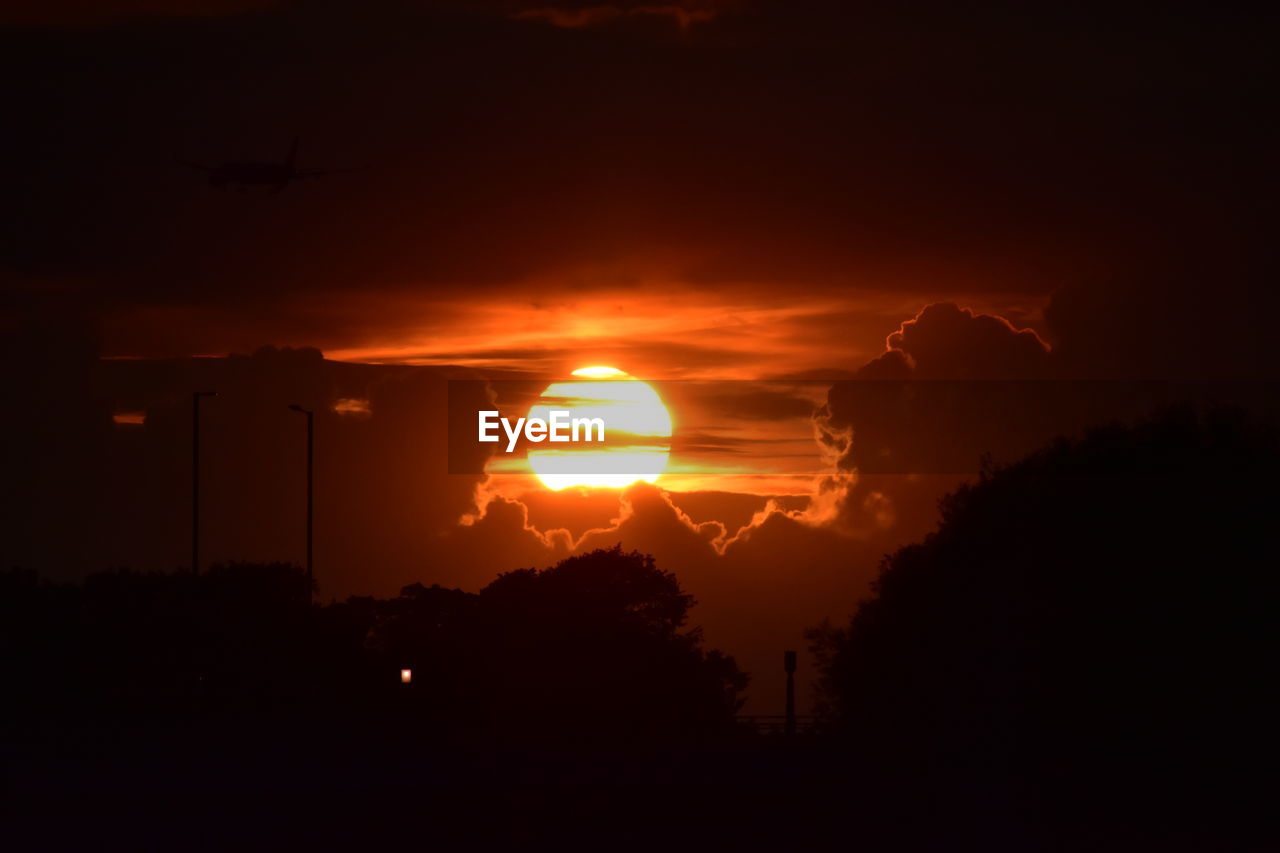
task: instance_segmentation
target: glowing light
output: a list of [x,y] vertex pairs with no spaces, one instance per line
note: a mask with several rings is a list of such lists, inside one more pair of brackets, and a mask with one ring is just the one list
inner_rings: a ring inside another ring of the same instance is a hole
[[363,417],[368,417],[371,413],[370,403],[367,399],[353,398],[340,398],[333,404],[332,409],[336,414]]
[[145,412],[118,412],[113,415],[113,422],[117,425],[123,425],[132,426],[145,424],[146,416]]
[[412,680],[412,669],[400,669],[400,680],[402,684],[411,684]]
[[608,379],[612,378],[623,379],[632,379],[629,375],[622,371],[615,368],[604,366],[591,366],[582,368],[573,371],[571,375],[591,379]]
[[655,482],[666,468],[672,431],[671,417],[659,395],[651,386],[614,367],[590,366],[573,371],[572,375],[587,381],[555,382],[545,389],[527,416],[548,419],[552,408],[571,409],[573,417],[601,418],[607,426],[604,446],[592,448],[555,449],[541,448],[528,450],[528,464],[544,485],[555,491],[571,487],[622,488],[636,482]]

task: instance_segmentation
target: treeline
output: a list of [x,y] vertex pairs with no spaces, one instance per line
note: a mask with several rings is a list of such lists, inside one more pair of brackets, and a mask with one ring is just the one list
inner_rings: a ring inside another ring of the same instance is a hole
[[729,656],[702,647],[700,632],[686,624],[692,598],[647,556],[614,548],[572,557],[549,569],[506,572],[478,593],[414,584],[390,600],[363,596],[324,606],[310,605],[305,574],[293,565],[241,563],[215,566],[203,573],[144,574],[123,570],[93,574],[81,584],[54,584],[18,570],[0,575],[0,631],[6,683],[17,699],[9,713],[44,721],[128,718],[134,721],[205,714],[336,716],[393,711],[408,713],[419,726],[454,732],[477,729],[509,738],[624,742],[705,737],[732,731],[747,679]]
[[1264,788],[1255,784],[1273,767],[1270,745],[1280,708],[1273,691],[1280,641],[1276,626],[1280,444],[1278,433],[1235,412],[1200,413],[1187,407],[1136,425],[1098,428],[1077,441],[1060,440],[1014,465],[994,470],[943,499],[937,532],[885,559],[873,597],[861,604],[849,624],[810,632],[823,674],[819,693],[828,733],[890,776],[935,780],[949,797],[981,796],[1010,814],[1062,821],[1167,828],[1173,838],[1204,830],[1211,835],[1263,813]]

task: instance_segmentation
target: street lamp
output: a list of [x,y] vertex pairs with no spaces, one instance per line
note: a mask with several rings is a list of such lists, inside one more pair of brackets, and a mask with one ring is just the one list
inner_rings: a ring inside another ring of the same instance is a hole
[[291,404],[288,408],[293,411],[305,414],[307,421],[307,444],[306,448],[307,464],[306,489],[307,493],[306,502],[306,571],[308,598],[309,602],[312,596],[313,578],[313,476],[314,412],[296,404]]
[[200,398],[217,396],[217,392],[209,391],[197,391],[192,393],[192,562],[192,574],[199,574],[199,510],[200,438]]

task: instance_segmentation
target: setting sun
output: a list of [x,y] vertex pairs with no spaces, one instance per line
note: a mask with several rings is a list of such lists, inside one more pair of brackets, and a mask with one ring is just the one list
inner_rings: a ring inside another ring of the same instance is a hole
[[616,368],[605,366],[589,366],[572,371],[577,380],[553,383],[544,390],[529,412],[529,418],[549,418],[552,407],[571,407],[576,416],[598,417],[608,424],[609,434],[603,446],[591,449],[547,449],[529,450],[528,464],[544,485],[556,491],[571,487],[622,488],[636,482],[655,482],[667,466],[672,428],[671,417],[663,401],[651,386]]

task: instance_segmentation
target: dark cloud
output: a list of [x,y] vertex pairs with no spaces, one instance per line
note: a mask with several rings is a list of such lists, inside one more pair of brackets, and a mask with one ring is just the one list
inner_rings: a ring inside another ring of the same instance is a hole
[[1050,349],[1032,330],[1016,329],[1003,318],[975,313],[948,302],[930,305],[888,337],[886,353],[861,368],[856,379],[834,383],[819,419],[828,445],[841,452],[840,467],[863,472],[936,473],[976,471],[984,454],[999,462],[1011,462],[1052,438],[1113,419],[1132,419],[1181,401],[1242,406],[1275,414],[1271,391],[1280,375],[1280,362],[1268,340],[1276,302],[1274,294],[1251,286],[1249,277],[1225,264],[1216,288],[1187,287],[1188,277],[1166,279],[1161,286],[1070,287],[1056,293],[1045,314],[1054,349]]
[[913,319],[905,322],[886,339],[886,354],[862,368],[858,377],[866,379],[897,379],[910,378],[926,380],[1005,379],[1045,378],[1048,370],[1049,349],[1032,330],[1013,328],[1005,318],[976,313],[951,303],[937,303],[926,307]]

